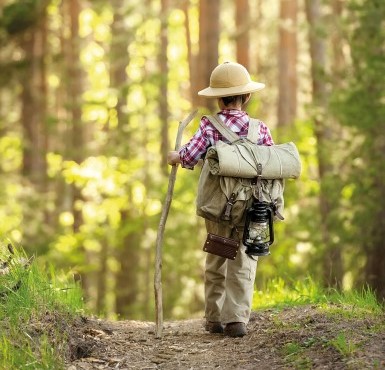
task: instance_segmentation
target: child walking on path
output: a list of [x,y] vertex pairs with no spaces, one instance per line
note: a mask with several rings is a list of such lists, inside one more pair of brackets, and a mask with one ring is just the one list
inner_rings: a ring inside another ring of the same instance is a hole
[[[222,333],[231,337],[241,337],[247,334],[246,326],[250,316],[257,264],[257,260],[248,256],[245,252],[246,248],[242,245],[242,238],[243,230],[206,220],[206,232],[238,240],[242,246],[234,261],[208,253],[206,257],[205,272],[205,306],[206,330],[212,333]],[[217,66],[212,72],[210,79],[210,86],[198,92],[198,95],[217,99],[219,110],[219,116],[225,124],[228,127],[240,137],[247,137],[249,125],[249,116],[243,109],[249,100],[252,93],[265,88],[264,84],[252,81],[246,68],[237,63],[227,62]],[[208,148],[214,145],[220,140],[229,143],[213,125],[207,117],[203,116],[197,131],[189,141],[178,151],[172,151],[168,153],[168,164],[173,165],[179,163],[185,168],[192,170],[199,160],[203,159]],[[260,122],[259,129],[259,136],[257,145],[274,145],[269,129],[264,123]]]

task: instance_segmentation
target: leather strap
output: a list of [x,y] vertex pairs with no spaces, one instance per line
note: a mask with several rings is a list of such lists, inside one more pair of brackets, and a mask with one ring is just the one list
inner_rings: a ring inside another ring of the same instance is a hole
[[217,113],[217,115],[211,116],[206,116],[213,125],[222,135],[223,136],[232,143],[239,140],[240,138],[236,133],[230,130],[221,119]]
[[[241,138],[227,126],[225,124],[222,120],[218,114],[212,116],[206,116],[209,120],[218,131],[228,140],[233,143],[237,141]],[[259,121],[250,117],[247,139],[254,143],[258,142],[259,134]]]

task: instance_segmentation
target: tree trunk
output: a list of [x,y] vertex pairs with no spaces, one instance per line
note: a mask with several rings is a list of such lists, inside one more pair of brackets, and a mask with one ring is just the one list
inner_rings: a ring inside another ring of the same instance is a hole
[[[197,81],[197,92],[209,85],[210,77],[212,71],[218,64],[219,53],[218,49],[219,41],[219,30],[220,0],[200,0],[199,17],[199,59],[197,64],[198,68],[196,75],[192,78]],[[196,102],[199,106],[205,107],[211,111],[216,110],[216,104],[215,99],[210,99],[199,97]]]
[[285,126],[291,126],[296,118],[297,100],[297,0],[280,0],[280,7],[279,39],[278,56],[279,91],[278,100],[278,131],[282,131]]
[[306,0],[306,13],[309,25],[309,38],[311,62],[311,68],[313,99],[313,107],[316,113],[313,115],[313,119],[315,127],[315,134],[317,141],[317,149],[318,165],[320,185],[320,192],[319,197],[322,241],[324,245],[323,266],[323,279],[326,286],[333,286],[339,288],[342,284],[343,271],[341,251],[340,246],[332,241],[333,222],[331,217],[331,213],[336,205],[336,201],[333,198],[333,194],[336,194],[336,190],[331,188],[334,184],[330,181],[333,176],[333,166],[331,153],[333,153],[334,133],[334,129],[329,122],[327,115],[328,95],[325,72],[326,62],[326,44],[324,39],[320,34],[319,30],[322,24],[322,13],[321,0]]
[[[118,260],[120,267],[116,276],[116,313],[122,318],[134,318],[137,312],[137,308],[139,307],[138,297],[139,289],[138,277],[139,265],[139,251],[141,239],[141,235],[137,230],[131,231],[125,231],[128,225],[134,222],[133,217],[130,213],[130,211],[121,212],[122,235],[120,235],[122,242],[117,251]],[[130,204],[132,200],[132,195],[130,198]]]
[[105,236],[101,241],[101,250],[99,254],[99,261],[98,259],[99,269],[96,276],[97,284],[97,289],[96,310],[99,313],[106,313],[106,304],[107,284],[108,268],[109,246],[108,241]]
[[[110,75],[110,79],[111,87],[116,91],[118,98],[116,109],[118,124],[115,136],[111,143],[111,151],[116,155],[126,158],[131,158],[134,154],[130,149],[130,145],[133,140],[133,134],[129,128],[129,117],[126,111],[128,90],[126,69],[129,60],[128,49],[131,34],[125,24],[125,16],[127,12],[127,6],[124,0],[113,0],[112,4],[114,12],[114,18],[111,26],[112,40],[111,44]],[[132,317],[135,312],[134,306],[137,302],[138,286],[138,273],[139,249],[141,237],[140,227],[130,228],[127,226],[138,223],[137,216],[132,209],[132,192],[131,185],[128,185],[126,189],[128,196],[128,202],[127,209],[121,211],[121,224],[117,238],[119,244],[116,251],[116,256],[119,266],[116,276],[116,288],[115,309],[117,314],[122,318]]]
[[193,106],[197,105],[196,104],[196,96],[197,92],[196,75],[195,71],[197,70],[197,56],[193,53],[191,37],[190,22],[189,10],[190,8],[190,0],[184,0],[181,6],[185,16],[185,33],[187,48],[188,65],[189,69],[190,93],[190,98]]
[[[258,32],[255,32],[256,35],[254,35],[255,39],[253,42],[253,47],[255,55],[254,56],[255,61],[254,66],[256,72],[260,74],[261,60],[261,55],[260,51],[261,45],[261,38]],[[257,14],[255,15],[256,21],[256,22],[260,22],[263,18],[262,5],[262,1],[264,0],[256,0],[256,8]]]
[[[82,70],[80,64],[80,47],[79,26],[80,4],[79,0],[69,0],[70,32],[68,55],[69,62],[68,77],[68,95],[70,102],[70,114],[72,126],[70,147],[72,159],[78,164],[81,164],[85,157],[84,144],[84,135],[82,119]],[[80,227],[83,223],[82,212],[81,208],[77,205],[78,201],[82,202],[81,190],[74,185],[73,193],[74,233],[79,232]]]
[[[23,236],[26,241],[26,249],[30,244],[34,248],[33,252],[47,244],[47,224],[50,218],[47,205],[45,201],[48,189],[47,165],[46,161],[48,132],[47,127],[47,78],[45,56],[47,52],[47,44],[46,15],[44,11],[36,25],[26,31],[21,37],[21,44],[25,57],[24,68],[20,84],[22,88],[21,97],[21,121],[23,132],[22,167],[22,172],[26,184],[32,188],[32,195],[25,199],[23,210],[25,219],[33,219],[39,229],[26,227],[23,231]],[[29,231],[34,229],[34,232]]]
[[[365,281],[377,295],[379,301],[385,301],[385,259],[383,256],[385,244],[385,208],[383,202],[371,206],[374,210],[371,216],[372,223],[368,229],[370,235],[366,236],[363,230],[363,236],[365,239],[367,258],[365,266]],[[367,162],[370,166],[367,168],[376,169],[371,171],[371,176],[373,176],[372,183],[373,188],[372,193],[376,195],[377,200],[385,200],[385,187],[383,177],[385,166],[383,157],[383,153],[385,153],[384,124],[380,125],[374,129],[375,133],[371,153],[378,153],[374,155],[369,155]]]
[[[84,136],[84,129],[82,119],[82,104],[83,82],[83,76],[80,59],[81,41],[79,35],[79,18],[81,10],[80,0],[69,0],[64,5],[68,14],[69,36],[68,41],[65,45],[65,56],[67,63],[67,85],[68,117],[70,124],[68,129],[67,144],[67,156],[78,164],[82,163],[86,155],[85,141]],[[71,195],[71,206],[74,219],[73,226],[73,233],[78,234],[83,223],[82,205],[84,201],[80,188],[73,184],[70,189]],[[81,279],[86,296],[90,296],[90,288],[93,280],[89,274],[82,274]],[[90,258],[82,243],[78,247],[83,254],[85,259],[86,265]]]
[[249,0],[238,0],[236,3],[236,26],[237,30],[236,39],[236,61],[244,66],[249,70],[250,55],[249,54],[250,36],[249,38],[250,18],[250,13]]
[[167,176],[168,172],[167,153],[170,149],[169,145],[168,130],[168,119],[169,115],[168,104],[168,65],[167,60],[168,38],[168,22],[169,0],[161,0],[161,12],[160,16],[161,20],[160,41],[159,59],[160,79],[160,90],[159,103],[161,126],[161,143],[160,148],[161,168],[164,175]]
[[334,25],[332,35],[331,33],[331,38],[333,57],[333,62],[332,66],[333,70],[334,86],[340,86],[344,79],[343,74],[345,73],[346,63],[346,59],[343,52],[344,41],[342,37],[342,32],[341,28],[343,8],[343,0],[332,0],[333,21]]
[[25,34],[22,45],[25,52],[26,64],[26,68],[22,83],[23,89],[21,94],[22,108],[21,119],[24,133],[23,162],[23,173],[39,191],[45,191],[47,178],[46,171],[47,167],[46,162],[46,156],[47,146],[45,125],[47,108],[46,103],[46,71],[44,59],[46,48],[46,21],[44,16],[38,25]]

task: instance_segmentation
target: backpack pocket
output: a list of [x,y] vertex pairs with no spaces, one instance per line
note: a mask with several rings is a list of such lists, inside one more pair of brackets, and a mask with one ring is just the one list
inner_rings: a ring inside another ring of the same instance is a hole
[[243,226],[245,219],[245,210],[251,205],[253,196],[251,181],[247,179],[243,179],[213,175],[210,171],[208,164],[206,160],[202,170],[198,185],[198,192],[196,202],[196,211],[197,215],[209,220],[219,223],[231,226]]

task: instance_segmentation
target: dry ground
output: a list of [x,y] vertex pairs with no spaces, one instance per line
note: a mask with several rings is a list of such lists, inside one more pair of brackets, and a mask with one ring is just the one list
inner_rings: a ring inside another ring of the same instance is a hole
[[279,310],[266,310],[253,313],[248,327],[249,333],[246,337],[234,339],[218,334],[209,334],[203,330],[203,319],[164,322],[163,339],[156,339],[154,334],[155,324],[150,322],[128,321],[113,322],[86,318],[79,319],[71,329],[69,359],[66,370],[91,369],[334,369],[385,369],[385,317],[374,318],[370,315],[360,319],[350,317],[348,312],[341,314],[331,314],[314,306],[306,306]]

